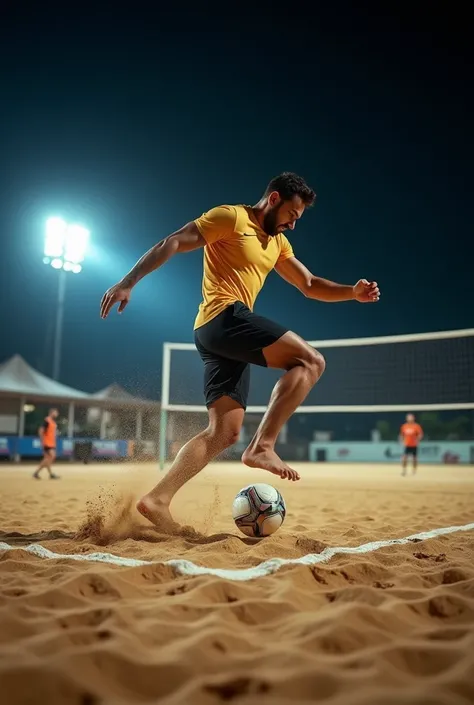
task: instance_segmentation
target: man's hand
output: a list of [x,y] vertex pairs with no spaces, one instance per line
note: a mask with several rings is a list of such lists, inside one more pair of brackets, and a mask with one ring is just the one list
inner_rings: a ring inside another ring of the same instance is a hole
[[378,287],[377,282],[370,282],[364,279],[358,281],[356,285],[353,287],[353,291],[354,299],[361,303],[372,302],[377,302],[380,297],[380,292]]
[[131,294],[131,287],[121,282],[119,282],[105,292],[101,302],[100,315],[102,319],[105,319],[114,305],[119,303],[118,312],[121,313],[125,308],[129,302]]

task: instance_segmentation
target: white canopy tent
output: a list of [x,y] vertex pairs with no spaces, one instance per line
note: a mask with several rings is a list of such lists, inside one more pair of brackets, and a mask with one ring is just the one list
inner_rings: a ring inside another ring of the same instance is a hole
[[107,387],[91,395],[93,397],[97,399],[105,400],[124,401],[131,403],[142,402],[143,400],[136,397],[131,394],[125,390],[119,385],[114,383]]
[[15,355],[0,365],[0,397],[19,400],[19,414],[18,433],[20,437],[24,435],[25,407],[26,401],[38,401],[54,403],[65,403],[69,404],[68,425],[68,435],[72,438],[74,426],[74,403],[79,402],[86,402],[91,398],[88,394],[62,384],[47,377],[33,368],[19,355]]
[[[91,399],[97,400],[107,405],[108,408],[135,409],[136,415],[136,431],[135,436],[136,440],[140,440],[142,436],[143,416],[143,411],[152,409],[159,410],[159,403],[136,397],[125,390],[120,385],[113,383],[107,387],[91,395]],[[105,430],[106,418],[105,407],[103,407],[101,417],[101,437],[105,436]]]
[[12,394],[16,396],[20,394],[36,400],[42,399],[46,400],[51,399],[67,401],[70,400],[87,399],[91,396],[86,393],[60,383],[51,379],[32,368],[20,355],[16,355],[0,365],[0,393],[4,396]]
[[68,419],[68,435],[71,439],[74,434],[74,427],[75,405],[101,409],[101,438],[105,437],[105,411],[117,409],[134,409],[137,415],[136,430],[136,438],[141,439],[143,410],[159,410],[159,403],[135,397],[124,390],[118,384],[113,384],[94,394],[89,394],[60,383],[47,377],[33,368],[19,355],[15,355],[0,365],[0,399],[18,400],[19,408],[18,436],[24,436],[25,408],[27,401],[68,404],[69,408]]

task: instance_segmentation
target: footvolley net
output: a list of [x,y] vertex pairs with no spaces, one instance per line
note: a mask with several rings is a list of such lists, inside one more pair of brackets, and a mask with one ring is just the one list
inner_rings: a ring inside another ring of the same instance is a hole
[[[326,372],[296,413],[302,414],[354,414],[458,411],[474,409],[474,328],[457,330],[404,335],[308,341],[310,345],[321,351],[326,359]],[[173,415],[206,414],[206,408],[203,402],[203,364],[193,343],[165,343],[163,349],[160,443],[160,467],[166,462],[170,427],[173,423]],[[264,414],[274,384],[281,375],[281,371],[252,367],[248,414]]]

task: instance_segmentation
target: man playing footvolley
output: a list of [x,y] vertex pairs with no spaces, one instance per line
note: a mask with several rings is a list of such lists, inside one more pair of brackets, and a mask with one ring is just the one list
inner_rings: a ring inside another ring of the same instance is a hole
[[200,248],[204,249],[203,297],[194,326],[194,341],[204,364],[204,388],[209,417],[209,426],[183,446],[168,472],[155,488],[138,502],[137,509],[154,524],[162,526],[172,522],[169,505],[176,492],[219,454],[238,440],[248,397],[251,364],[280,369],[285,371],[273,391],[266,411],[255,435],[242,456],[243,463],[250,467],[263,469],[289,480],[299,480],[299,474],[279,458],[274,448],[280,430],[307,395],[324,371],[324,357],[294,332],[275,322],[253,313],[255,301],[270,271],[275,269],[282,278],[299,289],[306,297],[329,302],[356,300],[363,303],[379,301],[378,283],[361,279],[353,286],[340,285],[313,275],[294,255],[292,246],[284,234],[285,230],[293,230],[307,207],[314,203],[315,193],[299,175],[286,172],[273,179],[255,206],[227,205],[214,208],[160,242],[147,252],[124,278],[104,294],[101,304],[101,317],[106,318],[114,304],[119,304],[119,313],[128,305],[132,289],[140,279],[161,266],[173,256]]

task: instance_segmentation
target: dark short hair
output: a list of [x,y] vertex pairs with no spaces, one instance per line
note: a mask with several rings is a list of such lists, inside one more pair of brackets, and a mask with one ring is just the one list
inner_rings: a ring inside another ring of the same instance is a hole
[[293,196],[298,195],[306,206],[312,206],[316,198],[315,191],[309,187],[302,177],[292,172],[284,172],[273,178],[269,183],[264,195],[268,195],[276,190],[284,201],[291,200]]

